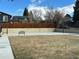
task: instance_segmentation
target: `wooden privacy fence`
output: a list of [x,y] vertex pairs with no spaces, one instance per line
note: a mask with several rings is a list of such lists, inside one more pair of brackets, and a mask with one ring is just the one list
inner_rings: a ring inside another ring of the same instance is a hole
[[2,28],[56,28],[56,24],[52,23],[3,23],[2,26]]

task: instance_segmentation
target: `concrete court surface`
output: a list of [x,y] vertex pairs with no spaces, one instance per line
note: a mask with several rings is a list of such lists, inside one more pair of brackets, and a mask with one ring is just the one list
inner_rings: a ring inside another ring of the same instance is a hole
[[0,37],[0,59],[14,59],[14,58],[11,47],[9,41],[9,40],[7,36],[2,36],[4,37]]
[[77,33],[68,33],[56,32],[33,32],[31,33],[27,32],[24,34],[13,33],[5,34],[1,35],[4,36],[29,36],[42,35],[68,35],[75,36],[79,36],[79,34]]

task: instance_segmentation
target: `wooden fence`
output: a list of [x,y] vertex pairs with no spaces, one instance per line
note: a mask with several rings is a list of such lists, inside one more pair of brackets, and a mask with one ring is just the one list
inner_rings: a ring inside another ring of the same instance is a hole
[[52,23],[2,23],[2,28],[56,28],[56,24]]

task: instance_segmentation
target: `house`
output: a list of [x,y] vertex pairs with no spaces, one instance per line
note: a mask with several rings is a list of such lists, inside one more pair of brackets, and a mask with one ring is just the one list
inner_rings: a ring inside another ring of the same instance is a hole
[[11,15],[8,14],[3,12],[0,12],[0,34],[2,31],[2,26],[3,24],[1,23],[9,22],[10,18],[11,20]]
[[73,22],[72,17],[68,14],[66,14],[64,18],[64,26],[68,26],[68,27],[72,26]]
[[69,22],[73,22],[72,17],[68,14],[67,13],[64,17],[64,21],[66,22],[71,21]]
[[8,22],[11,18],[12,16],[6,13],[2,12],[0,12],[0,23],[3,22]]
[[29,17],[25,16],[13,16],[11,21],[16,22],[28,22],[29,21]]

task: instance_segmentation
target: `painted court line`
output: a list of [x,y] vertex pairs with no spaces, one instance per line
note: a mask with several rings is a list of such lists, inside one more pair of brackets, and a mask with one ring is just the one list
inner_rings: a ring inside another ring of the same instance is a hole
[[14,58],[11,48],[9,41],[7,36],[3,37],[0,37],[0,59],[14,59]]

